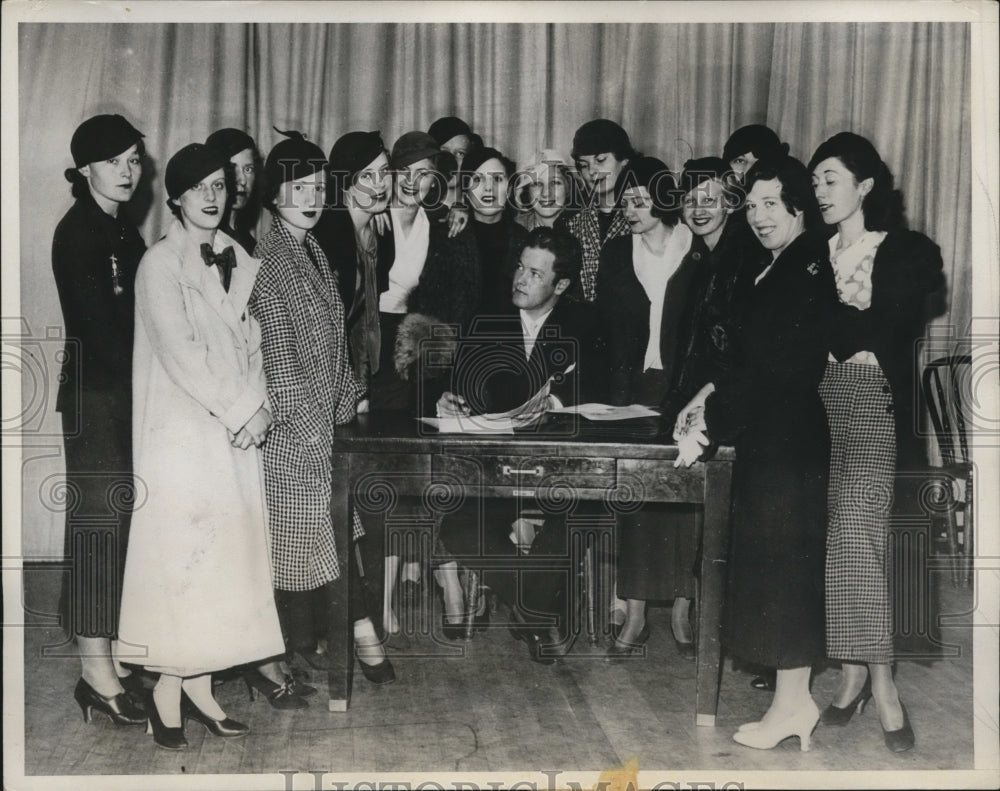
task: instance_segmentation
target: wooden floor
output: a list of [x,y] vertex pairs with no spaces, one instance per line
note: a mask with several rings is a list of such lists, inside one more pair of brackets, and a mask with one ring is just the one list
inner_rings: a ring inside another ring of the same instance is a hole
[[[186,727],[190,748],[177,754],[157,748],[140,727],[118,729],[100,715],[85,725],[71,694],[80,669],[74,658],[48,656],[44,647],[60,643],[60,631],[49,626],[25,629],[25,772],[29,775],[272,773],[281,771],[370,772],[501,772],[528,768],[599,771],[638,756],[639,769],[838,770],[917,770],[973,768],[971,627],[972,592],[954,590],[943,576],[934,575],[928,624],[947,614],[950,625],[925,637],[915,633],[903,646],[918,658],[899,662],[897,682],[913,722],[918,747],[898,756],[886,751],[874,708],[843,728],[817,727],[811,752],[801,753],[796,738],[771,751],[755,751],[734,743],[730,736],[741,722],[757,719],[768,705],[769,694],[749,688],[750,672],[725,663],[717,728],[694,726],[695,667],[678,655],[670,636],[668,608],[650,609],[651,636],[646,657],[609,664],[581,638],[570,657],[551,667],[529,662],[525,648],[500,627],[463,646],[414,634],[408,647],[393,651],[398,682],[375,688],[357,673],[350,712],[328,713],[322,695],[304,712],[283,712],[272,709],[263,699],[251,704],[239,680],[230,680],[215,691],[229,715],[250,725],[252,732],[246,739],[224,740],[210,736],[195,722]],[[31,568],[25,575],[25,603],[31,613],[54,612],[59,576],[54,570]],[[830,701],[839,671],[825,668],[814,676],[813,695],[821,707]]]

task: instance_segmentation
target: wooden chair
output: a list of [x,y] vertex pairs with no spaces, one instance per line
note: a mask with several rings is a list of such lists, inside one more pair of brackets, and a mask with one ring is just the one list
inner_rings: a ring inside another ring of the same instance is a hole
[[971,356],[966,354],[943,357],[928,364],[922,376],[922,387],[941,454],[942,466],[933,471],[947,476],[952,483],[949,502],[944,510],[944,528],[949,553],[955,560],[952,570],[952,581],[955,586],[970,584],[972,560],[974,551],[973,472],[967,434],[967,423],[963,395],[969,393],[971,366]]

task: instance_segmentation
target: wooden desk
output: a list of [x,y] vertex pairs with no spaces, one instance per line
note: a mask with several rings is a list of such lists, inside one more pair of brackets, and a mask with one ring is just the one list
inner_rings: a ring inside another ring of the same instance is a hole
[[[655,421],[593,423],[569,416],[553,417],[542,429],[513,436],[441,434],[407,416],[385,413],[363,416],[339,429],[333,444],[333,494],[331,506],[342,567],[347,568],[349,515],[354,498],[364,498],[364,503],[401,494],[445,498],[458,491],[471,496],[510,497],[558,496],[557,489],[570,487],[577,498],[615,503],[658,502],[705,503],[698,599],[698,632],[696,712],[698,725],[715,726],[720,678],[719,624],[724,590],[728,539],[733,450],[722,447],[711,461],[684,469],[673,469],[678,448],[654,437]],[[349,703],[354,662],[352,632],[346,608],[349,574],[344,573],[335,585],[337,606],[330,631],[329,710],[345,711]]]

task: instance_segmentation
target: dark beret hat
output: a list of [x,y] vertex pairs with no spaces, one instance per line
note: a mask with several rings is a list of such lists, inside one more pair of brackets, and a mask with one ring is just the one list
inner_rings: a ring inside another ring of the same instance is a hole
[[242,130],[234,128],[224,128],[214,132],[205,140],[205,145],[217,149],[227,160],[236,154],[246,149],[255,150],[256,146],[253,138]]
[[439,146],[443,145],[449,140],[459,135],[472,136],[472,131],[468,124],[460,118],[453,116],[448,116],[437,119],[428,130],[428,134],[435,139]]
[[750,152],[759,160],[783,157],[788,154],[789,146],[781,142],[776,133],[764,125],[749,125],[740,128],[733,133],[725,144],[722,157],[726,162],[730,162],[737,157]]
[[187,190],[199,183],[207,176],[225,167],[228,162],[217,150],[200,143],[192,143],[178,150],[167,163],[164,180],[168,195],[171,200],[176,200]]
[[92,117],[80,124],[72,136],[70,147],[75,166],[79,168],[91,163],[105,160],[122,153],[145,136],[133,127],[123,116],[116,114],[104,114]]
[[628,135],[623,128],[616,123],[607,119],[595,119],[584,124],[577,130],[574,136],[571,156],[575,159],[579,157],[611,152],[632,151],[632,145]]
[[327,162],[325,154],[316,144],[309,141],[298,131],[274,130],[287,137],[271,149],[264,166],[265,181],[272,186],[306,177],[327,169]]
[[675,177],[665,163],[655,157],[640,157],[629,161],[621,173],[618,180],[616,190],[620,191],[636,187],[643,187],[647,189],[655,207],[659,209],[675,208],[677,204],[677,183]]
[[702,157],[704,158],[690,159],[685,162],[681,180],[681,189],[686,193],[690,191],[706,180],[715,178],[725,184],[727,174],[732,172],[727,161],[718,157]]
[[439,145],[431,135],[420,131],[412,131],[403,134],[395,143],[389,158],[390,167],[395,171],[425,158],[436,159],[441,152]]
[[350,186],[357,173],[373,162],[379,155],[385,152],[385,145],[378,131],[365,132],[355,131],[344,135],[335,142],[330,152],[329,159],[329,166],[331,173],[342,174],[346,176],[343,188]]

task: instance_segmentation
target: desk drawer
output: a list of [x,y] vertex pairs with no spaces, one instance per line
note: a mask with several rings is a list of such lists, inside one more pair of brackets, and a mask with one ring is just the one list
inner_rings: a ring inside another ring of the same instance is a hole
[[458,456],[440,454],[434,456],[432,464],[435,473],[446,473],[456,476],[468,485],[527,487],[551,487],[557,485],[566,485],[584,488],[604,488],[614,486],[616,479],[616,461],[612,458],[506,455]]

